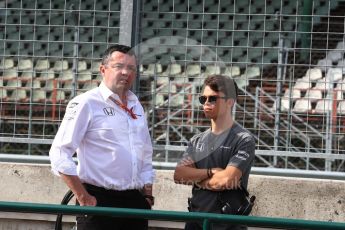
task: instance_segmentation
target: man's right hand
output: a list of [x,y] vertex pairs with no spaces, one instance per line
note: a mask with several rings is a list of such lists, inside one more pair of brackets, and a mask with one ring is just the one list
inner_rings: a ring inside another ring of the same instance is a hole
[[60,172],[60,175],[61,177],[69,188],[70,188],[73,193],[81,206],[96,206],[97,202],[96,198],[88,193],[87,191],[84,187],[78,176],[72,175],[67,175]]
[[97,201],[95,197],[91,195],[86,192],[87,193],[77,196],[76,197],[76,198],[78,201],[81,207],[82,206],[95,206],[97,205]]

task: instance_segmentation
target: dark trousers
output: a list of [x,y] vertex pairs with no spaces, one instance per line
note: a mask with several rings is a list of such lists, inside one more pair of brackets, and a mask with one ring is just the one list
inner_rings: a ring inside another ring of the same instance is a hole
[[[97,202],[97,206],[106,207],[128,208],[145,209],[150,209],[150,206],[139,190],[128,190],[124,191],[106,190],[106,189],[87,184],[84,185],[87,191],[96,198]],[[77,216],[77,230],[127,230],[131,229],[146,230],[148,229],[148,220],[144,219],[137,219],[121,217],[117,217],[93,215],[88,215],[86,216]]]
[[[245,226],[238,225],[220,224],[211,224],[210,230],[247,230],[247,227]],[[202,230],[202,224],[197,222],[186,222],[185,226],[185,230]]]

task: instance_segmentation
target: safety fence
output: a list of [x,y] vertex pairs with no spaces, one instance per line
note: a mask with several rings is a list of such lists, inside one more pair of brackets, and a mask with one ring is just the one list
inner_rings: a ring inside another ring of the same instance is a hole
[[[299,0],[295,1],[251,0],[189,0],[185,1],[141,0],[136,1],[110,0],[48,0],[13,0],[0,2],[0,97],[0,153],[35,155],[47,155],[50,146],[44,143],[54,137],[64,114],[67,104],[73,97],[97,86],[102,78],[99,73],[100,56],[108,46],[119,43],[133,46],[138,54],[138,77],[134,89],[145,109],[154,146],[154,162],[176,163],[181,157],[180,148],[186,146],[189,139],[209,127],[209,122],[204,116],[197,99],[200,93],[203,80],[208,74],[222,74],[234,78],[240,89],[238,102],[235,108],[236,121],[250,131],[256,138],[256,149],[271,154],[257,157],[255,161],[256,166],[321,171],[344,171],[345,89],[344,0]],[[333,159],[314,157],[323,154]],[[298,153],[296,157],[290,157],[291,153]]]
[[113,216],[127,218],[141,218],[153,220],[174,221],[184,222],[187,221],[202,221],[204,230],[210,229],[211,223],[220,223],[218,222],[237,224],[241,224],[249,226],[263,227],[292,229],[326,229],[328,230],[345,229],[345,222],[334,222],[316,221],[297,219],[275,218],[251,216],[244,216],[228,215],[205,213],[194,213],[173,211],[153,210],[130,209],[122,208],[94,207],[86,207],[66,205],[32,203],[10,202],[0,202],[0,211],[13,212],[21,212],[53,214],[77,215],[79,214],[102,215]]

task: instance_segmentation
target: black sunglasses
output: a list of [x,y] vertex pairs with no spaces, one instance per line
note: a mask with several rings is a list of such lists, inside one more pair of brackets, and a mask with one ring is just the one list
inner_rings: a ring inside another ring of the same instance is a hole
[[201,96],[199,97],[199,101],[203,106],[206,102],[207,100],[210,103],[214,103],[216,102],[218,98],[227,99],[228,99],[228,97],[212,96]]

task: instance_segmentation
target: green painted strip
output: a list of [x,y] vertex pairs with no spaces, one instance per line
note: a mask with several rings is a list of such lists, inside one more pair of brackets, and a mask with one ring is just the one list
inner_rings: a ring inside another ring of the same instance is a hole
[[62,213],[66,215],[88,214],[99,215],[104,215],[122,217],[126,218],[131,217],[136,217],[153,220],[185,221],[192,220],[204,221],[204,226],[208,227],[210,222],[230,222],[236,224],[242,224],[250,226],[283,228],[306,229],[320,229],[334,230],[338,229],[345,230],[345,222],[336,222],[314,221],[298,219],[275,218],[251,216],[240,216],[205,213],[194,213],[173,211],[151,210],[117,208],[76,206],[72,205],[63,205],[49,204],[33,203],[11,202],[0,202],[0,211],[13,212],[38,213],[55,214]]

